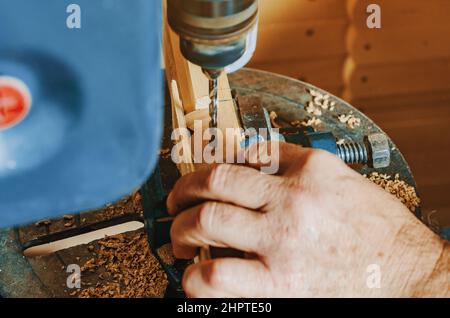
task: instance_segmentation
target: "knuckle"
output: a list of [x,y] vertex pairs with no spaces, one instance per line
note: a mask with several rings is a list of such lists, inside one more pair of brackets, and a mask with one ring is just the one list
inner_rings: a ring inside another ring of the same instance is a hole
[[191,283],[193,279],[193,273],[195,269],[195,265],[190,265],[192,266],[187,267],[183,275],[182,282],[182,286],[184,290],[189,297],[196,297],[196,291],[193,287],[194,285],[196,285]]
[[179,233],[178,228],[178,218],[175,218],[173,222],[171,227],[170,228],[170,235],[171,239],[173,242],[177,242],[178,240]]
[[215,191],[219,191],[225,187],[226,186],[226,182],[229,176],[231,169],[231,165],[221,164],[219,165],[215,165],[210,171],[208,175],[206,180],[206,184],[207,190],[211,191],[211,192]]
[[333,161],[337,161],[337,157],[326,151],[318,149],[308,149],[308,151],[304,158],[304,162],[303,164],[304,168],[309,168],[314,169],[319,168],[319,166],[323,167],[325,163]]
[[202,274],[204,282],[210,287],[214,289],[220,288],[223,284],[223,278],[225,273],[224,272],[223,267],[219,261],[213,261],[208,264],[208,265],[203,267],[203,271]]
[[208,202],[201,205],[198,211],[196,219],[196,225],[198,230],[203,233],[209,233],[213,230],[214,224],[214,217],[218,208],[218,204],[215,202]]

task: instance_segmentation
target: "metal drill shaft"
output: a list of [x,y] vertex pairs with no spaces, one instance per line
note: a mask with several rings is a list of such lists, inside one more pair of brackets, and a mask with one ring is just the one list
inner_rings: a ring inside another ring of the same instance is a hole
[[217,128],[218,116],[218,79],[216,78],[210,78],[209,81],[209,93],[210,103],[209,107],[210,121],[210,128]]

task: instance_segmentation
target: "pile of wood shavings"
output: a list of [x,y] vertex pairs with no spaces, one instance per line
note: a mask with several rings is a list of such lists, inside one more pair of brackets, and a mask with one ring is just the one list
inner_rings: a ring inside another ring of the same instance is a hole
[[312,102],[308,102],[306,107],[305,110],[309,113],[315,116],[320,116],[322,115],[322,111],[321,108],[316,106],[314,102],[310,101]]
[[171,150],[168,148],[163,148],[165,149],[160,149],[160,157],[165,159],[170,158],[171,154]]
[[348,113],[350,114],[342,114],[338,116],[339,121],[344,124],[346,124],[348,128],[353,129],[354,129],[360,126],[361,124],[361,119],[356,117],[353,113],[353,112]]
[[398,198],[407,208],[413,212],[418,208],[421,202],[420,198],[418,197],[414,187],[410,186],[404,181],[400,180],[399,174],[397,174],[393,177],[385,174],[381,174],[377,172],[372,172],[369,176],[365,175],[364,176],[374,183],[380,186],[385,190]]
[[317,130],[318,129],[321,127],[322,123],[321,119],[314,117],[312,118],[310,118],[303,121],[295,121],[291,122],[291,125],[295,127],[312,127]]
[[95,287],[91,287],[84,289],[79,292],[78,297],[83,298],[121,298],[144,297],[159,297],[163,296],[167,286],[167,279],[166,275],[155,258],[152,254],[149,248],[147,237],[143,232],[131,237],[122,234],[114,236],[108,237],[98,242],[100,249],[95,252],[96,257],[86,262],[82,268],[82,272],[90,272],[94,273],[103,270],[98,276],[99,280]]
[[314,114],[320,116],[321,114],[321,110],[319,115],[318,107],[319,107],[324,110],[327,110],[334,111],[336,104],[336,102],[330,100],[331,96],[327,94],[323,94],[317,91],[313,90],[308,90],[309,93],[312,97],[312,101],[308,103],[306,110],[311,113],[311,110],[317,114]]
[[157,252],[162,261],[170,265],[174,265],[175,261],[175,257],[173,253],[172,245],[170,243],[162,246],[157,250]]

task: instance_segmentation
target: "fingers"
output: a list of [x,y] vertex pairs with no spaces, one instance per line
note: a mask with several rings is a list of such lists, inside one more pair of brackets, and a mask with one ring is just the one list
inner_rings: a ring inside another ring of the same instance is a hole
[[183,287],[188,297],[199,297],[203,298],[208,297],[267,297],[269,292],[274,292],[274,287],[268,270],[259,260],[248,260],[233,258],[220,258],[206,261],[192,265],[186,269],[183,279]]
[[[315,172],[320,171],[324,174],[334,173],[340,169],[350,170],[347,165],[335,155],[320,149],[304,148],[293,144],[282,142],[265,142],[252,145],[245,151],[248,152],[245,156],[249,162],[247,165],[261,170],[267,165],[267,158],[270,158],[271,169],[277,168],[277,175],[285,177],[301,177],[311,171]],[[266,155],[267,152],[271,155]]]
[[265,215],[239,207],[223,203],[212,202],[208,202],[189,209],[177,216],[174,221],[171,230],[171,236],[175,256],[188,259],[193,258],[196,254],[197,247],[209,245],[217,247],[229,247],[251,253],[261,253],[264,249],[266,244],[265,229],[267,228]]
[[260,170],[264,168],[270,167],[268,174],[284,175],[293,165],[295,165],[307,155],[310,150],[290,143],[273,141],[271,142],[262,142],[253,144],[243,150],[247,165],[256,169]]
[[277,190],[281,181],[277,177],[265,175],[254,169],[242,166],[222,164],[204,168],[188,175],[184,176],[179,180],[170,194],[167,201],[168,212],[173,215],[204,201],[219,201],[229,203],[253,210],[258,210],[268,204],[276,201]]

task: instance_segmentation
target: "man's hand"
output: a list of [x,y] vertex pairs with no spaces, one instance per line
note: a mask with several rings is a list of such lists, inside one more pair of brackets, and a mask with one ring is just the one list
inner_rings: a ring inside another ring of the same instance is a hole
[[395,198],[348,167],[336,157],[326,152],[302,148],[284,143],[280,145],[280,170],[277,176],[261,174],[255,166],[218,165],[195,172],[180,179],[168,199],[169,212],[176,217],[171,231],[174,253],[179,258],[193,258],[201,246],[229,247],[246,252],[246,259],[224,258],[205,261],[189,266],[184,276],[183,285],[188,297],[268,297],[401,296],[421,295],[420,290],[428,290],[432,294],[443,295],[448,292],[448,285],[441,279],[445,276],[430,277],[447,257],[443,260],[444,243],[429,230],[406,208]]

